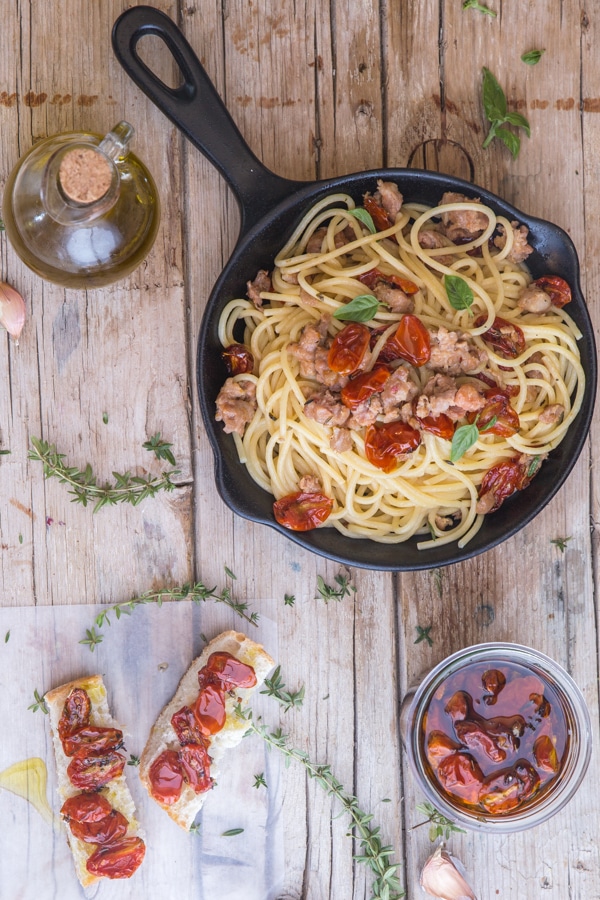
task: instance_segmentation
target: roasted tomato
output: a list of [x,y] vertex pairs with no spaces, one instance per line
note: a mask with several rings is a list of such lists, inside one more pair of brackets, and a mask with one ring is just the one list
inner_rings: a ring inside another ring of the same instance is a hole
[[344,405],[350,409],[353,410],[370,398],[374,394],[382,391],[392,371],[388,366],[380,364],[376,364],[371,371],[365,372],[352,377],[344,387],[341,392],[341,398]]
[[454,434],[455,424],[446,414],[442,413],[436,416],[429,416],[418,419],[423,430],[430,432],[436,436],[447,440],[451,440]]
[[431,354],[430,335],[426,327],[416,315],[406,314],[402,318],[395,333],[386,344],[392,342],[397,349],[398,356],[406,360],[414,366],[419,367],[426,364],[429,360]]
[[541,463],[534,464],[533,459],[529,466],[517,459],[512,459],[501,462],[491,467],[485,474],[480,487],[479,497],[489,494],[493,494],[493,505],[486,511],[494,512],[501,506],[505,499],[517,491],[526,488],[539,469]]
[[123,743],[123,732],[115,728],[86,725],[70,735],[64,738],[62,742],[65,755],[70,756],[80,752],[86,754],[90,751],[105,751],[113,749],[120,749]]
[[502,671],[494,669],[483,672],[482,679],[482,683],[486,694],[483,699],[487,705],[495,705],[499,694],[503,689],[506,683],[506,678]]
[[444,789],[450,794],[457,797],[470,804],[476,804],[479,798],[479,794],[483,781],[483,774],[477,762],[469,753],[457,752],[448,755],[441,761],[437,770],[437,777]]
[[341,374],[350,375],[358,369],[369,346],[370,336],[369,330],[363,323],[351,322],[336,334],[328,353],[328,365],[330,369]]
[[572,294],[570,286],[564,279],[559,276],[543,276],[532,282],[545,291],[550,296],[552,304],[556,307],[561,308],[570,302],[572,298]]
[[108,816],[96,822],[77,822],[73,820],[69,822],[69,827],[73,835],[86,843],[103,844],[113,843],[126,835],[129,824],[127,818],[119,811],[112,809]]
[[391,274],[392,275],[383,274],[379,269],[375,268],[357,277],[359,281],[372,289],[379,281],[398,288],[408,295],[413,295],[419,290],[418,285],[407,279],[397,275]]
[[182,748],[179,754],[184,778],[187,783],[193,788],[196,793],[203,793],[210,789],[213,785],[213,781],[210,775],[210,764],[211,760],[208,754],[207,748],[202,744],[188,744]]
[[171,724],[181,745],[199,743],[203,741],[203,736],[197,722],[193,711],[190,707],[184,706],[173,715],[171,719]]
[[540,735],[533,744],[533,752],[536,764],[542,770],[556,774],[560,768],[560,764],[555,746],[551,738],[547,735]]
[[224,690],[228,691],[238,688],[250,688],[256,685],[257,681],[254,669],[249,665],[242,662],[227,652],[220,651],[211,654],[207,663],[207,668],[216,674],[221,682]]
[[222,688],[207,683],[200,691],[194,706],[194,715],[199,728],[203,736],[207,737],[221,730],[226,720],[225,698]]
[[503,748],[499,746],[499,741],[496,736],[487,732],[485,728],[485,720],[477,720],[475,721],[465,720],[454,723],[454,729],[457,737],[462,744],[475,753],[479,751],[485,755],[493,762],[503,762],[506,758],[506,752]]
[[435,730],[430,733],[427,743],[427,755],[430,762],[442,759],[460,749],[460,745],[455,742],[441,731]]
[[91,708],[91,701],[86,691],[81,688],[74,688],[67,698],[58,725],[58,733],[62,741],[73,733],[89,723]]
[[[482,340],[493,348],[502,358],[511,359],[518,357],[525,349],[526,344],[523,331],[519,326],[500,317],[496,317],[491,327],[481,335]],[[476,329],[486,322],[486,315],[480,315],[473,323]]]
[[276,501],[273,505],[274,516],[278,523],[291,530],[298,531],[307,531],[316,528],[328,518],[333,508],[333,499],[326,496],[320,492],[304,492],[300,491],[285,496]]
[[112,750],[107,751],[94,751],[73,757],[67,768],[68,776],[75,787],[88,791],[96,790],[122,774],[126,760],[124,755]]
[[517,413],[511,405],[508,394],[500,388],[489,388],[483,395],[487,402],[483,409],[479,413],[468,412],[466,417],[469,424],[477,421],[477,425],[480,432],[489,433],[504,437],[508,437],[517,433],[520,427],[520,421]]
[[103,795],[96,793],[81,793],[66,800],[61,809],[61,814],[69,821],[73,821],[79,823],[93,823],[98,822],[109,815],[112,811],[112,807],[108,801]]
[[144,858],[146,848],[142,839],[138,837],[131,837],[122,839],[104,847],[100,847],[88,858],[86,866],[90,873],[98,876],[112,878],[129,878],[140,866]]
[[152,795],[160,802],[166,805],[170,805],[179,799],[184,781],[183,768],[178,751],[168,749],[161,753],[152,764],[149,771],[149,778]]
[[221,355],[225,363],[229,375],[234,375],[252,372],[254,367],[254,357],[250,350],[243,344],[235,343],[230,345],[222,351]]
[[391,227],[394,223],[387,211],[383,207],[373,196],[365,195],[363,199],[363,205],[365,209],[371,216],[377,231],[383,231]]
[[382,424],[376,423],[368,427],[365,436],[365,451],[367,459],[375,466],[387,472],[391,472],[397,466],[398,458],[413,452],[421,444],[421,437],[419,431],[400,421]]

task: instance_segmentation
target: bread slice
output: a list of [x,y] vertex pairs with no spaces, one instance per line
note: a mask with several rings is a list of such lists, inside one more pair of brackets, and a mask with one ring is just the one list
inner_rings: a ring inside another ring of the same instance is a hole
[[195,818],[211,791],[196,794],[191,786],[184,784],[181,796],[171,805],[164,804],[152,795],[149,774],[152,763],[166,749],[180,749],[180,744],[171,723],[172,715],[184,706],[193,706],[199,692],[198,672],[207,662],[211,654],[217,651],[225,651],[254,669],[257,681],[255,687],[235,690],[234,695],[226,694],[226,719],[223,728],[211,737],[208,752],[212,760],[210,772],[213,778],[217,779],[219,763],[226,750],[240,743],[246,730],[245,722],[235,714],[234,709],[238,702],[245,706],[253,692],[259,688],[274,665],[274,661],[264,648],[241,633],[232,630],[220,634],[209,643],[183,676],[173,698],[164,708],[155,722],[142,755],[139,769],[140,777],[151,798],[160,805],[180,827],[189,830]]
[[[65,755],[58,731],[58,726],[67,697],[74,688],[83,688],[87,693],[91,702],[90,722],[94,725],[106,727],[120,727],[111,716],[108,705],[106,689],[101,675],[94,675],[67,683],[48,692],[44,697],[48,707],[58,776],[58,791],[61,807],[69,797],[79,794],[81,790],[73,785],[68,777],[67,768],[72,758]],[[139,824],[135,816],[135,806],[124,776],[124,774],[111,780],[100,792],[114,808],[123,814],[129,822],[127,837],[140,835]],[[96,848],[96,845],[83,842],[72,834],[69,827],[65,826],[69,845],[73,854],[77,875],[82,886],[87,887],[103,879],[88,872],[86,866],[87,860]]]

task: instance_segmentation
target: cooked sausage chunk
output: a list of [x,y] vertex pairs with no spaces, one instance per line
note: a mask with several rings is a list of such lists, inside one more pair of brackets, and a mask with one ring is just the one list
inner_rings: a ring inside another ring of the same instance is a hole
[[268,292],[272,290],[272,283],[270,275],[267,270],[261,269],[252,281],[247,281],[247,295],[257,309],[262,309],[263,300],[260,295],[263,292]]
[[545,312],[552,306],[550,295],[537,285],[532,284],[523,289],[517,302],[518,307],[528,312],[536,313],[540,314]]
[[252,419],[257,408],[255,382],[244,379],[236,380],[232,378],[228,378],[221,389],[216,401],[217,411],[214,419],[224,422],[224,432],[229,433],[237,433],[242,437],[246,426]]
[[[467,210],[455,210],[443,213],[441,217],[443,229],[446,236],[455,243],[465,243],[473,240],[480,236],[488,225],[489,219],[485,213],[469,209]],[[442,197],[441,204],[459,203],[461,202],[480,203],[479,198],[469,198],[459,193],[447,192]]]
[[431,369],[444,372],[451,375],[458,375],[470,372],[483,365],[487,360],[487,353],[471,342],[466,335],[454,331],[450,331],[441,325],[437,331],[431,331],[431,355],[428,364]]
[[[525,225],[521,225],[516,221],[511,221],[511,227],[513,234],[513,244],[506,258],[516,264],[522,263],[534,250],[527,242],[529,228]],[[506,233],[504,225],[499,225],[498,228],[501,233],[494,238],[494,245],[500,249],[504,248],[506,244]]]

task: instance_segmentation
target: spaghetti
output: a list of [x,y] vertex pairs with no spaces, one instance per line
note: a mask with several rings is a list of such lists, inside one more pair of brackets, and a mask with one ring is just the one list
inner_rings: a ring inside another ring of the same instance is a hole
[[526,487],[548,453],[559,444],[580,408],[586,383],[576,343],[582,334],[563,307],[570,298],[570,287],[555,275],[533,281],[522,262],[532,250],[526,242],[527,230],[476,200],[448,193],[434,209],[404,201],[393,183],[378,182],[378,190],[357,209],[351,196],[336,193],[321,200],[304,217],[275,260],[274,269],[249,283],[249,297],[230,300],[222,312],[218,332],[231,373],[217,401],[217,416],[236,441],[239,457],[257,483],[276,497],[275,517],[287,527],[303,530],[326,523],[347,536],[392,543],[420,536],[419,549],[457,540],[462,548],[479,529],[486,513],[493,512],[512,491]]

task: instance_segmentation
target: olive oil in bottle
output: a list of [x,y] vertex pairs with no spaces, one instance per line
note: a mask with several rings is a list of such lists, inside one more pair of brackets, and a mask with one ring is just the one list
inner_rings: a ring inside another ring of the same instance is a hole
[[72,288],[93,288],[119,280],[134,270],[151,250],[159,226],[160,208],[156,186],[146,167],[128,148],[134,128],[123,120],[104,138],[97,134],[77,132],[52,136],[36,144],[17,164],[9,176],[4,194],[2,214],[8,239],[18,255],[27,266],[44,279]]

